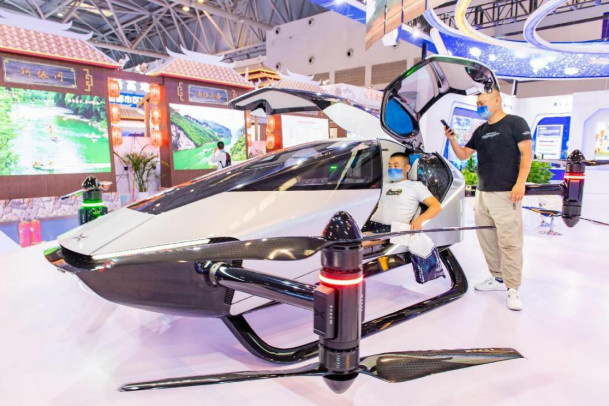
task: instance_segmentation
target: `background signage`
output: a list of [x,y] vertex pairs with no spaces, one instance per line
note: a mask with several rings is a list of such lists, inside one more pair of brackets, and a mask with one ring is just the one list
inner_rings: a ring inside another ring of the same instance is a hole
[[8,58],[3,58],[4,76],[4,82],[27,84],[42,85],[69,88],[77,88],[75,69],[59,66],[22,61]]
[[194,85],[188,85],[188,90],[189,102],[200,103],[224,104],[228,103],[228,95],[226,90],[213,88]]

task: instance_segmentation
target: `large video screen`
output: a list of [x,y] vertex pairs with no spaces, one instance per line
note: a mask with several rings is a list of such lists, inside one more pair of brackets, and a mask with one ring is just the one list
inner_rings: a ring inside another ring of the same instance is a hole
[[231,155],[231,162],[245,160],[245,123],[244,112],[228,109],[176,104],[170,104],[171,131],[174,169],[181,170],[216,169],[217,165],[209,161],[218,141],[224,142],[225,148]]
[[105,99],[97,96],[83,95],[16,88],[0,87],[0,175],[27,175],[111,172],[110,146],[108,137]]
[[281,119],[283,147],[285,148],[313,141],[325,140],[329,139],[329,119],[303,116],[287,115],[283,114]]

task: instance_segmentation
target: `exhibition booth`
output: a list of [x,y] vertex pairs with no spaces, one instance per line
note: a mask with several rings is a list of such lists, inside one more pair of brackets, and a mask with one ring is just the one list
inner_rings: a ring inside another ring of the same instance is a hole
[[[408,56],[396,61],[315,70],[315,63],[324,63],[297,30],[324,33],[338,28],[312,17],[290,27],[255,25],[254,17],[207,2],[161,2],[175,23],[186,21],[176,39],[189,32],[202,38],[177,54],[162,42],[166,55],[146,50],[140,63],[116,62],[87,35],[69,30],[69,24],[48,21],[29,28],[0,16],[0,284],[3,288],[0,382],[7,404],[94,404],[241,403],[466,405],[475,404],[600,404],[607,399],[605,346],[609,333],[603,321],[609,318],[606,238],[609,164],[609,90],[581,91],[575,85],[558,94],[524,97],[517,92],[519,84],[609,77],[609,18],[605,39],[571,44],[544,41],[535,33],[540,20],[552,14],[548,3],[533,7],[519,24],[526,42],[496,38],[481,29],[489,10],[468,0],[446,5],[439,1],[318,1],[311,3],[359,27],[361,48],[347,47],[344,59],[352,60],[381,43]],[[489,97],[499,87],[504,112],[524,118],[531,130],[533,161],[523,192],[523,258],[520,308],[509,307],[510,291],[495,274],[488,280],[506,289],[474,289],[475,283],[489,277],[489,257],[482,253],[478,237],[497,245],[501,264],[508,238],[487,236],[501,227],[520,238],[520,223],[503,220],[521,208],[497,193],[505,210],[495,223],[481,224],[477,155],[461,161],[444,133],[448,126],[460,146],[466,146],[476,129],[487,122],[477,105],[480,95]],[[259,57],[230,63],[250,35],[299,55],[303,74],[296,74],[287,63]],[[386,204],[388,196],[409,198],[416,200],[406,222],[375,220],[403,208]],[[229,37],[232,56],[197,52]],[[108,10],[96,8],[106,24],[121,22],[110,1]],[[220,169],[214,157],[221,142],[232,163]],[[135,34],[142,45],[150,27],[134,31],[112,30],[117,37]],[[293,8],[269,2],[287,26]],[[433,10],[443,7],[455,8],[448,18]],[[118,52],[134,51],[136,47],[109,44]],[[204,29],[203,19],[210,22],[214,36]]]

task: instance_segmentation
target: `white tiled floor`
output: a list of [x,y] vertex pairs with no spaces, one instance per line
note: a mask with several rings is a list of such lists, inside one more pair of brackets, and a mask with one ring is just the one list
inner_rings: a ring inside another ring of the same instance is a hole
[[[123,383],[157,378],[239,370],[276,368],[249,355],[218,320],[175,318],[114,305],[81,288],[75,277],[57,272],[42,258],[42,250],[50,244],[3,253],[0,259],[0,392],[3,405],[117,405],[298,404],[368,405],[372,404],[445,405],[607,405],[609,396],[609,268],[608,229],[584,223],[572,230],[560,225],[561,237],[539,235],[533,228],[538,218],[533,217],[525,236],[525,274],[521,294],[525,308],[522,312],[509,312],[502,292],[479,293],[471,290],[460,300],[362,341],[361,354],[404,350],[481,347],[514,347],[527,358],[441,374],[401,384],[387,384],[362,375],[344,395],[333,395],[319,378],[299,378],[136,393],[120,393],[115,389]],[[426,286],[413,286],[409,269],[368,281],[368,316],[416,300],[445,283],[441,280]],[[273,343],[294,344],[310,337],[310,313],[279,306],[250,318]],[[473,232],[453,249],[471,283],[486,277],[485,266]],[[586,195],[584,215],[608,222],[609,195]]]

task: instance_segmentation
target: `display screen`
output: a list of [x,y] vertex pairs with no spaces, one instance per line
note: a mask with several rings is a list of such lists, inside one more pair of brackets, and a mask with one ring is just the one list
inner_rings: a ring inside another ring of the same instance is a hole
[[568,154],[567,146],[569,138],[570,116],[551,116],[540,119],[534,129],[532,136],[532,145],[535,159],[566,159]]
[[609,121],[602,120],[597,122],[595,128],[595,146],[594,151],[596,159],[605,159],[609,158]]
[[224,142],[225,148],[230,154],[232,163],[245,159],[245,123],[244,112],[228,109],[176,104],[170,104],[171,131],[174,169],[181,170],[216,169],[217,165],[209,161],[219,141]]
[[309,142],[329,139],[329,123],[328,119],[302,116],[286,115],[281,115],[282,134],[283,146],[284,148]]
[[105,99],[97,96],[83,95],[16,88],[0,87],[0,175],[27,175],[111,172],[110,146],[108,136]]
[[537,128],[537,135],[535,151],[535,157],[539,157],[541,159],[561,159],[561,153],[563,129],[563,125],[539,125]]
[[[478,116],[477,112],[475,111],[459,107],[456,107],[453,111],[449,124],[451,128],[454,131],[456,140],[459,145],[463,146],[467,144],[477,127],[485,123],[485,120]],[[462,161],[457,158],[454,153],[448,142],[446,142],[444,153],[443,155],[452,163],[461,170],[466,165],[466,161]]]

